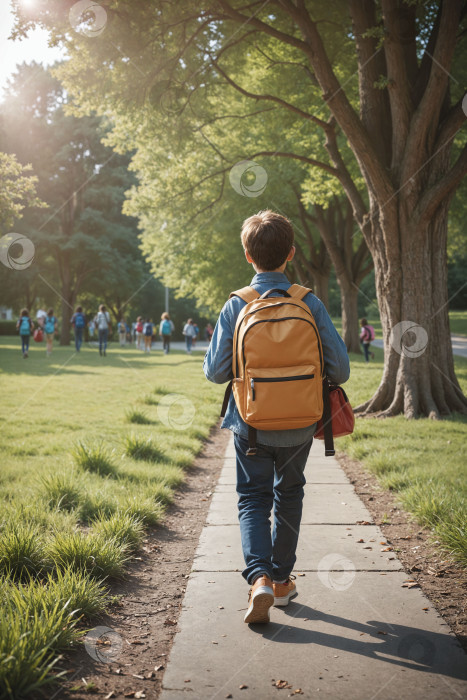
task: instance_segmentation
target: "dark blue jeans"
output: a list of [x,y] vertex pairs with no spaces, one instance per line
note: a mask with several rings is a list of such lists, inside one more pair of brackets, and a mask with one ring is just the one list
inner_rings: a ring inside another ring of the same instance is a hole
[[185,336],[186,342],[186,346],[187,352],[191,352],[192,347],[193,337],[188,335]]
[[[256,456],[247,456],[248,441],[234,433],[234,440],[236,452],[238,508],[242,546],[246,567],[242,574],[250,585],[259,574],[265,573],[274,580],[279,581],[287,579],[293,569],[296,559],[296,554],[302,511],[305,479],[304,470],[313,439],[301,445],[290,447],[277,447],[258,445]],[[274,517],[272,533],[270,519],[272,509]]]
[[98,333],[99,341],[99,348],[100,352],[103,351],[105,352],[107,347],[108,334],[108,330],[107,328],[105,329],[99,329]]
[[83,330],[82,328],[78,329],[75,328],[74,332],[75,336],[75,346],[77,351],[79,352],[82,344],[83,336]]
[[364,352],[365,362],[369,362],[370,354],[370,343],[368,342],[362,342],[363,350]]
[[29,334],[27,335],[21,335],[22,346],[22,350],[23,354],[26,352],[28,352],[29,348],[30,335]]

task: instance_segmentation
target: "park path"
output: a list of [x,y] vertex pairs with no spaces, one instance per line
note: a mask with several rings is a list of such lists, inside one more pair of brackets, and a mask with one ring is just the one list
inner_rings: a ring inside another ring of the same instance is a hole
[[[272,608],[270,624],[249,626],[242,622],[249,588],[239,573],[243,567],[236,507],[234,445],[230,439],[225,455],[224,464],[195,556],[185,595],[177,633],[163,681],[161,700],[237,698],[252,700],[288,697],[300,688],[304,697],[356,700],[467,698],[467,658],[454,635],[432,607],[419,588],[402,586],[408,578],[393,551],[384,551],[386,541],[335,459],[325,458],[322,441],[315,441],[306,468],[307,481],[296,572],[299,595],[285,608]],[[281,689],[274,687],[275,681],[287,681]]]

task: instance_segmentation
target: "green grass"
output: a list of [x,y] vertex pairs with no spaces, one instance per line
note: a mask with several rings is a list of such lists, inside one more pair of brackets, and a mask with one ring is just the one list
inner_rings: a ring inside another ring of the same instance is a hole
[[144,411],[140,411],[134,408],[131,408],[126,411],[126,417],[127,421],[134,424],[149,425],[153,424],[155,422],[150,419]]
[[450,325],[451,333],[458,335],[462,335],[467,336],[467,311],[450,311],[449,313]]
[[[106,358],[101,358],[96,350],[85,347],[79,355],[73,355],[73,349],[56,347],[48,360],[40,348],[32,347],[27,361],[22,359],[18,338],[0,338],[2,395],[0,418],[2,425],[2,467],[0,471],[0,696],[15,698],[29,694],[58,677],[56,662],[59,651],[76,644],[79,636],[76,620],[89,621],[101,614],[112,601],[111,579],[125,575],[148,527],[160,524],[166,508],[219,414],[223,389],[206,382],[201,369],[203,354],[189,356],[176,350],[167,356],[156,353],[147,358],[132,348],[110,349]],[[195,407],[193,421],[182,430],[158,420],[158,406],[163,396],[177,393]],[[128,410],[142,401],[147,422],[132,422],[132,435],[128,435]]]
[[[449,419],[438,421],[423,419],[408,421],[403,416],[387,419],[357,418],[355,432],[350,436],[336,440],[337,448],[361,461],[366,469],[375,474],[383,487],[394,492],[401,505],[421,524],[432,529],[434,540],[467,567],[467,416],[453,415]],[[356,406],[369,398],[378,386],[382,372],[383,351],[375,348],[375,361],[365,366],[362,357],[351,356],[351,377],[345,387],[352,405]],[[455,357],[456,373],[463,390],[467,394],[467,358]]]

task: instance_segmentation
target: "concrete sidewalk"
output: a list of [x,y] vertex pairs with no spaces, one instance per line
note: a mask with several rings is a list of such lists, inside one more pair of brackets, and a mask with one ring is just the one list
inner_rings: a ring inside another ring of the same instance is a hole
[[[177,634],[163,682],[162,700],[223,698],[230,697],[251,700],[288,697],[300,688],[304,697],[355,700],[467,698],[467,657],[454,636],[419,589],[402,587],[407,577],[393,551],[384,551],[384,538],[335,459],[325,458],[322,441],[315,441],[306,468],[307,483],[296,568],[298,595],[286,608],[272,608],[270,624],[249,626],[242,622],[247,605],[248,586],[240,574],[243,564],[236,508],[234,447],[231,439],[226,452],[225,462],[195,557],[185,596]],[[274,687],[275,681],[286,681],[283,688]]]

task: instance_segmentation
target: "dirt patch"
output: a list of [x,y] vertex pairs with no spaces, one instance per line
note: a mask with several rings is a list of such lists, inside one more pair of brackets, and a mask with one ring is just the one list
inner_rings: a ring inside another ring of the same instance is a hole
[[44,697],[59,700],[70,698],[77,700],[89,699],[90,694],[98,697],[113,698],[131,697],[153,699],[158,697],[169,654],[176,631],[187,579],[191,569],[195,551],[222,465],[230,431],[216,427],[212,432],[203,450],[187,473],[185,484],[176,492],[174,504],[169,508],[161,526],[151,529],[145,541],[143,550],[132,565],[125,581],[112,587],[112,593],[123,597],[117,605],[113,606],[109,614],[94,622],[93,627],[111,628],[110,632],[101,637],[91,652],[98,660],[94,659],[82,648],[64,655],[67,682],[57,690],[48,689]]
[[375,476],[364,469],[362,464],[341,453],[336,455],[341,466],[353,485],[355,490],[370,512],[375,522],[381,529],[389,545],[393,547],[394,551],[414,585],[418,585],[428,598],[435,609],[449,625],[467,653],[467,571],[439,549],[433,541],[433,536],[430,530],[414,522],[409,513],[403,510],[393,494],[380,486]]

